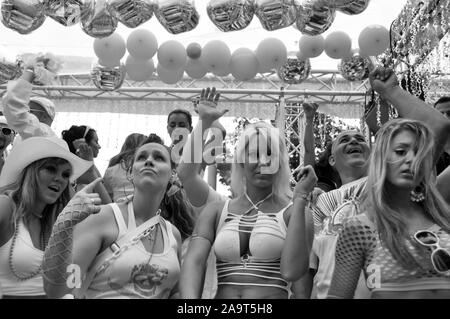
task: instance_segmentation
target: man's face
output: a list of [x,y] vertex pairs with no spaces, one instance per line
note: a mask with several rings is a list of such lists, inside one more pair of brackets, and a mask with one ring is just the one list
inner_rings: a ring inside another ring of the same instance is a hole
[[446,102],[440,103],[436,105],[436,109],[443,114],[449,119],[450,119],[450,101],[448,102]]
[[368,159],[370,154],[370,149],[367,143],[363,134],[359,132],[355,131],[344,131],[338,135],[333,143],[332,148],[332,155],[330,159],[330,164],[336,168],[339,171],[340,168],[351,167],[361,167],[367,164]]
[[15,134],[13,130],[9,128],[8,124],[0,123],[0,150],[3,151],[4,151],[9,144],[11,144],[14,138]]

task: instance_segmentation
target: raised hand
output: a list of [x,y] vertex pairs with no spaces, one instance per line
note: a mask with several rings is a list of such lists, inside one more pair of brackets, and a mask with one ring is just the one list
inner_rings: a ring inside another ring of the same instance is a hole
[[200,119],[209,121],[213,122],[223,116],[229,109],[220,110],[216,107],[220,98],[220,93],[216,91],[216,87],[209,88],[202,89],[202,90],[199,102],[197,108]]
[[399,87],[398,79],[395,73],[392,69],[383,67],[376,67],[369,75],[370,83],[373,89],[378,93],[383,96],[390,91]]
[[299,180],[294,190],[294,198],[297,197],[302,197],[306,194],[310,194],[313,190],[317,182],[317,177],[312,166],[308,165],[302,168],[301,168],[298,174]]
[[76,150],[76,155],[77,155],[81,158],[89,161],[93,161],[93,152],[91,148],[86,142],[87,141],[83,138],[79,138],[81,139],[74,140],[72,143],[74,147]]

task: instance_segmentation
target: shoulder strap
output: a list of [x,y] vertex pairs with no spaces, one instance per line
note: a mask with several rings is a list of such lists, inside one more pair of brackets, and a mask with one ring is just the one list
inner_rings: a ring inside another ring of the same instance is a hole
[[119,238],[127,232],[127,225],[126,225],[124,220],[123,215],[117,203],[111,203],[110,206],[113,210],[114,215],[118,226],[119,231],[118,238]]

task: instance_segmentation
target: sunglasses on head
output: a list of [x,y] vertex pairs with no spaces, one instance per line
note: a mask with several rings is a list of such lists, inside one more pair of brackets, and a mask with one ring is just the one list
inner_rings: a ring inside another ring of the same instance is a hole
[[425,230],[418,230],[414,235],[414,239],[420,244],[432,250],[431,257],[431,261],[434,268],[437,272],[445,274],[449,273],[450,269],[450,252],[439,245],[440,240],[437,234],[431,231]]
[[1,129],[2,133],[7,136],[12,135],[10,134],[15,134],[15,131],[9,128],[4,127],[2,128]]

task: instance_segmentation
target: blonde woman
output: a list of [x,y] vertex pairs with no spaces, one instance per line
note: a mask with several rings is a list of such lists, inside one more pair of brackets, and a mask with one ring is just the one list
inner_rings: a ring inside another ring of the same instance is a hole
[[336,251],[336,262],[328,298],[352,298],[362,268],[365,274],[367,286],[372,292],[372,298],[450,298],[450,209],[436,188],[433,157],[435,150],[433,135],[425,125],[418,121],[402,119],[395,119],[385,124],[379,131],[371,154],[367,184],[370,185],[364,213],[347,220],[337,242]]

